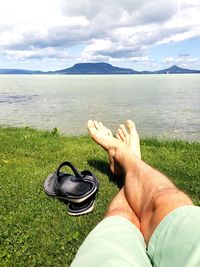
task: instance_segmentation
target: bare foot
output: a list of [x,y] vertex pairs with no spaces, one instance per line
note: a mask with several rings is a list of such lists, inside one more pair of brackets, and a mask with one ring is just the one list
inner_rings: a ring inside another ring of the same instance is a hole
[[114,137],[113,136],[110,130],[108,129],[100,122],[89,120],[87,125],[89,133],[90,133],[94,141],[106,150],[109,156],[110,164],[110,168],[114,175],[122,175],[125,170],[127,171],[132,163],[136,157],[136,156],[130,148],[125,145],[125,143],[118,139]]
[[94,141],[104,148],[107,151],[111,148],[116,146],[121,143],[119,142],[120,141],[113,137],[112,132],[107,128],[100,122],[89,120],[87,126],[89,132]]
[[125,124],[121,124],[120,127],[117,132],[116,136],[118,140],[122,141],[125,145],[127,147],[135,154],[141,159],[141,155],[140,146],[139,136],[136,130],[136,128],[134,122],[131,120],[127,120],[126,124],[127,128],[126,130]]
[[[110,164],[110,168],[113,173],[113,174],[118,175],[116,174],[121,173],[121,168],[115,159],[116,155],[117,154],[119,158],[120,156],[121,150],[122,152],[124,148],[126,148],[125,144],[113,136],[111,131],[107,128],[100,122],[89,120],[87,126],[89,132],[94,141],[98,144],[104,149],[106,150],[109,156]],[[119,151],[119,146],[121,148]],[[119,152],[117,153],[115,152],[117,151]]]

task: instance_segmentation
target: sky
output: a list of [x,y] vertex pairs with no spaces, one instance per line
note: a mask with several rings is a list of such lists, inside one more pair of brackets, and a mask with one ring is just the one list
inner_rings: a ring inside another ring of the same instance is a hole
[[0,0],[0,68],[12,68],[36,70],[56,70],[66,68],[80,62],[106,62],[115,66],[131,68],[135,70],[155,70],[169,67],[175,64],[183,68],[200,69],[200,0],[103,0],[99,1],[93,0]]

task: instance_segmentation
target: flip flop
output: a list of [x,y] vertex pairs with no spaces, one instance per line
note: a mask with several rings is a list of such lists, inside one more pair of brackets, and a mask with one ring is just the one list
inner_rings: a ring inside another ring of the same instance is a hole
[[73,216],[82,215],[90,212],[94,209],[95,201],[95,197],[93,194],[93,196],[86,200],[80,203],[76,203],[68,202],[67,209],[68,214]]
[[[91,197],[84,201],[80,203],[76,203],[68,202],[67,209],[68,214],[70,215],[75,216],[86,214],[92,211],[93,211],[95,203],[95,198],[97,190]],[[81,172],[81,176],[82,175],[84,180],[92,180],[98,188],[99,183],[98,180],[95,175],[91,172],[87,170],[85,170]]]
[[[48,176],[44,184],[44,191],[50,196],[67,201],[69,201],[75,203],[80,203],[84,201],[96,192],[98,188],[98,181],[96,177],[89,171],[84,171],[80,173],[78,171],[70,162],[63,162],[54,173]],[[63,166],[67,166],[71,168],[74,173],[74,175],[67,173],[60,172],[61,168],[65,167]]]
[[[55,197],[57,196],[57,191],[55,189],[55,181],[57,178],[55,174],[56,173],[51,173],[46,179],[44,185],[44,190],[48,196]],[[98,180],[94,174],[87,170],[85,170],[81,172],[81,176],[82,175],[84,180],[92,180],[95,184],[97,188],[99,184]]]
[[85,171],[81,171],[81,173],[80,173],[84,180],[88,180],[89,182],[89,180],[93,182],[97,188],[98,190],[99,183],[97,178],[94,174],[93,172],[92,174],[92,172],[88,170],[83,170]]

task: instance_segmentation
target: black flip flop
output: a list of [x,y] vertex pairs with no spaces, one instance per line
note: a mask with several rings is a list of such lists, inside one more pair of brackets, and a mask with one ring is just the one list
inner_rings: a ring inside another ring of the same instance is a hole
[[[58,198],[63,200],[68,201],[75,203],[80,203],[86,200],[87,199],[97,191],[98,185],[98,181],[96,177],[89,171],[84,171],[80,173],[78,171],[70,162],[63,162],[54,173],[48,176],[44,184],[44,191],[50,196]],[[65,166],[67,166],[71,168],[75,175],[74,175],[67,173],[60,172],[61,168]]]
[[88,170],[83,170],[85,171],[81,171],[81,173],[80,173],[84,180],[88,180],[89,182],[89,180],[93,182],[97,188],[98,190],[99,183],[97,178],[94,174],[93,172],[92,174],[92,172]]
[[67,209],[68,214],[73,216],[82,215],[90,212],[94,209],[95,201],[95,197],[93,194],[91,197],[84,201],[80,203],[76,203],[68,202]]
[[[67,209],[68,214],[74,216],[76,216],[86,214],[94,210],[96,191],[91,197],[80,203],[76,203],[68,202]],[[99,183],[98,180],[95,175],[91,172],[87,170],[85,170],[81,172],[81,176],[82,175],[84,180],[92,180],[98,188]]]

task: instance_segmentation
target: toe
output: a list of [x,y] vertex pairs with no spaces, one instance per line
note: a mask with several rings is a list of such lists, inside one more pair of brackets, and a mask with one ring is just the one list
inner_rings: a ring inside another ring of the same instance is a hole
[[112,134],[110,130],[104,126],[102,122],[99,122],[99,126],[101,131],[102,131],[102,133],[106,134],[104,135],[112,136]]
[[98,121],[95,120],[94,122],[94,126],[95,126],[97,130],[101,130],[101,127]]
[[125,136],[122,130],[121,129],[120,127],[117,132],[117,133],[122,141],[124,142],[125,138]]
[[105,130],[105,128],[102,122],[99,122],[99,126],[101,130]]
[[94,135],[95,134],[97,130],[95,125],[94,122],[95,121],[89,120],[87,124],[88,131],[89,131],[91,135]]
[[96,128],[94,122],[91,120],[89,120],[87,124],[87,128],[91,135],[93,136],[96,132]]
[[117,132],[116,137],[117,139],[122,141],[120,136]]
[[125,137],[129,134],[128,133],[123,123],[122,125],[121,123],[120,128],[122,132]]
[[88,120],[87,127],[89,130],[95,128],[94,122],[92,120]]
[[136,128],[134,122],[131,120],[127,120],[127,127],[130,133],[135,131],[136,133]]

